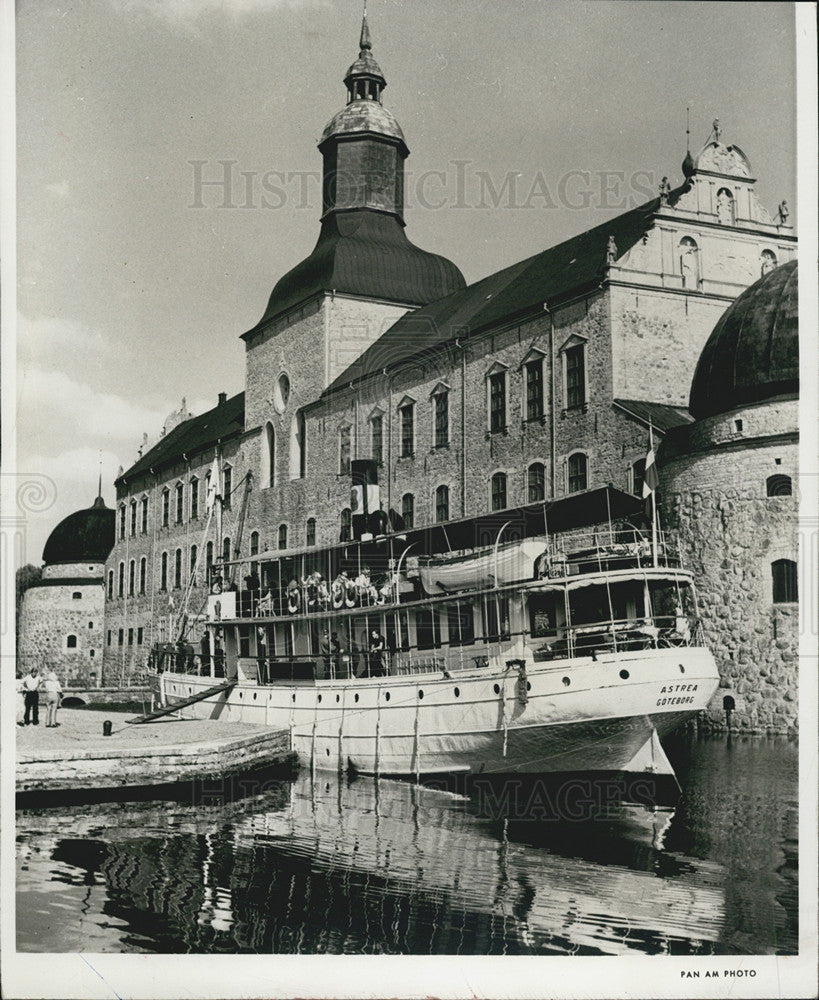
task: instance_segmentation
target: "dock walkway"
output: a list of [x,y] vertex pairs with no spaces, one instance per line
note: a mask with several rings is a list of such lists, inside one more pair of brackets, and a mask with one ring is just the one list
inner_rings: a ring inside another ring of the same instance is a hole
[[[162,785],[199,780],[260,768],[292,763],[288,731],[216,720],[165,718],[147,725],[129,725],[128,720],[137,716],[120,713],[105,714],[98,711],[64,710],[59,713],[59,728],[47,728],[42,720],[39,726],[17,727],[17,792],[76,792],[85,790]],[[113,723],[112,735],[103,736],[103,723],[107,716]]]

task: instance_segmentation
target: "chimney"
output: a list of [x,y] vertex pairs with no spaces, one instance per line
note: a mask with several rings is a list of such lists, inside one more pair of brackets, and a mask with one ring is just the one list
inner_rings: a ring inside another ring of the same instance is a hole
[[218,395],[218,405],[222,405],[226,403],[227,396],[226,392],[220,392]]

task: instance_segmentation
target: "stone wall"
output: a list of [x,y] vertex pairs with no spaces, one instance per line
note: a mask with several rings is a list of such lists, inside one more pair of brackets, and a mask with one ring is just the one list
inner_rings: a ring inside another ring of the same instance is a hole
[[[798,560],[796,401],[761,404],[694,424],[684,442],[670,441],[660,454],[662,513],[665,525],[679,531],[686,566],[694,573],[706,644],[716,657],[722,685],[706,723],[716,729],[726,726],[722,700],[727,693],[735,700],[732,725],[747,732],[791,732],[797,728],[799,605],[773,602],[771,563],[778,559]],[[766,496],[766,480],[772,475],[786,475],[792,478],[794,496]],[[764,439],[747,430],[765,427],[779,436]],[[736,430],[736,420],[742,420],[745,436]]]
[[[46,585],[40,584],[29,588],[24,595],[20,613],[19,641],[17,659],[18,670],[25,672],[34,665],[42,671],[54,668],[63,686],[74,684],[90,685],[101,675],[103,654],[104,592],[100,577],[101,566],[97,566],[97,580],[59,582],[55,580]],[[76,637],[76,646],[69,646],[69,636]]]

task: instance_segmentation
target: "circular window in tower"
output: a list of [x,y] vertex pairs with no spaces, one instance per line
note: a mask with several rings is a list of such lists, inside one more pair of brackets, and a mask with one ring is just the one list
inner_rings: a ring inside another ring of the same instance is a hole
[[273,403],[274,407],[279,413],[283,412],[289,399],[290,391],[290,383],[289,378],[286,373],[282,372],[276,382],[273,389]]

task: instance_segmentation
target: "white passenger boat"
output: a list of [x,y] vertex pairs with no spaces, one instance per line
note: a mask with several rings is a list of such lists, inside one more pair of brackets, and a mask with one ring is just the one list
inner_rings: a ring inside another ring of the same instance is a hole
[[447,773],[674,773],[659,741],[706,707],[719,682],[714,659],[701,643],[693,581],[677,557],[673,538],[634,527],[642,505],[638,499],[608,487],[550,502],[329,547],[267,552],[218,568],[226,588],[208,598],[207,636],[158,657],[162,698],[169,704],[185,701],[224,682],[233,686],[183,709],[186,714],[267,725],[288,731],[299,760],[310,767],[407,776]]

